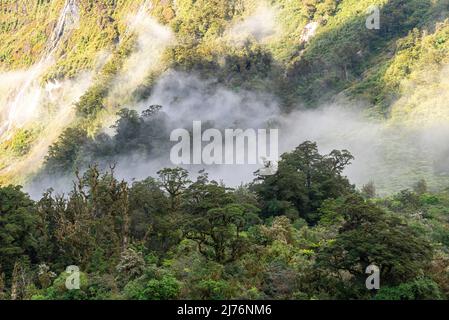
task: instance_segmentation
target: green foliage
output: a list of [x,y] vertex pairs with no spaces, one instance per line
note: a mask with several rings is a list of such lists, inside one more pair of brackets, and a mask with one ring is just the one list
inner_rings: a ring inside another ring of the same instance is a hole
[[145,262],[141,253],[137,252],[131,248],[126,248],[121,254],[120,261],[116,268],[117,272],[118,272],[119,276],[123,283],[127,283],[132,280],[142,275],[145,266]]
[[69,171],[74,171],[75,168],[74,165],[77,159],[79,151],[83,145],[87,140],[87,135],[86,131],[80,128],[74,127],[76,128],[69,128],[64,131],[57,142],[50,146],[46,160],[46,170],[51,173],[55,173]]
[[31,131],[24,129],[20,129],[14,136],[11,140],[7,142],[6,146],[6,151],[11,150],[15,156],[24,156],[30,151],[31,145],[35,137],[35,134]]
[[379,290],[375,297],[376,300],[438,300],[442,299],[442,295],[439,289],[437,284],[433,281],[427,278],[419,278],[413,281],[401,284],[395,287],[384,287]]
[[[352,157],[346,152],[334,151],[328,156],[319,155],[313,143],[307,142],[291,153],[284,155],[280,168],[281,175],[297,168],[300,190],[307,190],[308,176],[312,188],[305,195],[312,195],[320,189],[312,189],[316,183],[328,193],[318,201],[312,224],[294,214],[265,217],[262,211],[273,191],[264,194],[243,186],[235,190],[211,180],[202,170],[192,182],[188,172],[180,168],[167,168],[160,171],[158,178],[149,178],[129,184],[116,180],[113,168],[102,174],[96,166],[91,167],[83,174],[78,173],[73,190],[66,196],[54,196],[50,189],[36,204],[16,187],[0,188],[1,234],[1,267],[0,290],[4,297],[13,296],[20,299],[143,299],[373,299],[443,299],[448,297],[447,263],[449,199],[446,193],[434,194],[405,190],[389,198],[366,200],[358,194],[340,174]],[[365,289],[365,267],[375,263],[380,269],[381,289],[374,294]],[[81,267],[81,290],[67,290],[65,269],[69,263]],[[326,184],[319,184],[325,176]],[[269,186],[274,190],[277,183]]]
[[[126,101],[110,101],[109,90],[128,57],[136,47],[136,35],[128,32],[128,14],[136,11],[144,1],[101,1],[79,0],[80,25],[66,34],[54,54],[56,63],[40,80],[72,78],[84,70],[95,71],[94,83],[76,103],[77,121],[50,146],[43,172],[37,180],[49,174],[76,172],[74,187],[68,195],[58,197],[50,189],[36,204],[16,186],[0,187],[0,298],[43,299],[235,299],[368,299],[374,296],[364,288],[365,267],[373,262],[381,269],[381,288],[374,299],[448,299],[449,197],[447,192],[434,193],[422,180],[412,189],[379,199],[373,183],[363,187],[360,196],[342,173],[354,158],[345,149],[321,156],[315,143],[305,142],[292,152],[284,154],[275,175],[258,178],[251,186],[234,190],[209,179],[203,171],[193,182],[186,170],[179,168],[161,169],[156,177],[128,184],[115,178],[113,166],[106,174],[100,171],[124,155],[137,153],[148,160],[166,152],[166,116],[159,106],[152,106],[141,114],[129,109],[119,110],[112,137],[95,128],[105,113],[117,111]],[[393,118],[409,114],[422,100],[396,100],[413,92],[437,92],[443,88],[433,88],[436,71],[448,62],[449,29],[446,17],[447,1],[413,0],[344,0],[270,1],[279,29],[274,36],[263,40],[251,35],[240,44],[229,43],[228,30],[255,12],[259,2],[248,0],[152,1],[151,13],[175,33],[178,42],[164,51],[161,68],[198,72],[206,78],[217,78],[218,84],[238,89],[250,89],[276,94],[285,109],[301,104],[312,107],[342,91],[351,98],[364,98],[377,113],[392,109]],[[28,67],[40,60],[48,48],[47,44],[64,2],[60,0],[25,2],[7,0],[2,3],[0,14],[0,71]],[[27,155],[38,133],[26,128],[15,131],[12,139],[1,145],[1,170],[8,164],[3,158],[17,159]],[[80,265],[82,272],[82,290],[67,291],[64,286],[66,264]],[[366,30],[366,10],[372,3],[381,6],[381,30]],[[149,76],[127,99],[134,101],[150,95],[157,72]],[[316,23],[316,33],[304,41],[305,26]],[[112,53],[106,61],[97,61],[98,52]],[[89,168],[83,175],[75,168]],[[88,165],[97,161],[100,167]]]
[[77,179],[68,197],[53,196],[51,192],[46,193],[39,203],[39,211],[48,226],[46,233],[49,250],[49,258],[53,259],[62,267],[70,263],[90,272],[101,272],[112,271],[118,263],[123,248],[127,246],[130,237],[129,230],[129,191],[126,183],[118,181],[114,176],[113,168],[109,173],[100,174],[97,167],[91,167],[82,175],[77,174]]
[[1,271],[5,273],[6,277],[6,283],[10,283],[15,263],[20,260],[29,259],[34,262],[37,260],[38,240],[38,228],[39,218],[37,214],[34,202],[26,194],[21,191],[21,187],[7,186],[9,187],[0,187],[0,261]]
[[200,291],[201,299],[210,300],[224,300],[232,298],[232,289],[227,281],[221,280],[214,280],[208,279],[206,280],[202,280],[198,285],[198,290]]
[[124,289],[125,296],[130,299],[143,300],[169,300],[178,298],[181,290],[181,286],[178,280],[167,272],[152,265],[147,268],[144,275],[127,283]]
[[44,295],[36,295],[31,299],[38,300],[86,300],[88,297],[88,292],[87,294],[89,283],[88,276],[84,273],[80,271],[80,290],[68,290],[66,286],[66,280],[69,274],[63,271],[54,281],[52,286],[44,291]]
[[261,213],[266,216],[279,215],[284,215],[295,216],[295,211],[301,217],[306,219],[309,223],[313,223],[317,221],[316,213],[324,200],[331,198],[336,198],[351,192],[353,188],[345,177],[341,175],[342,171],[350,162],[353,158],[351,154],[346,150],[340,151],[334,150],[328,155],[323,156],[318,153],[317,144],[307,141],[296,148],[293,152],[282,155],[278,170],[275,175],[259,177],[260,182],[253,185],[255,191],[264,202],[264,207]]
[[[143,111],[140,116],[135,110],[123,109],[117,113],[118,118],[116,122],[112,127],[117,133],[112,137],[106,133],[100,132],[93,136],[89,136],[85,126],[81,125],[67,128],[61,135],[58,140],[50,146],[44,165],[43,175],[48,174],[64,174],[68,172],[73,172],[76,168],[87,167],[93,162],[100,162],[103,166],[107,166],[107,164],[116,162],[121,155],[128,154],[132,152],[139,152],[144,157],[156,156],[162,152],[167,150],[166,139],[168,134],[165,124],[165,118],[163,113],[158,111],[162,108],[156,104]],[[38,180],[42,178],[39,174],[35,179]]]
[[178,226],[175,220],[167,213],[170,207],[169,202],[164,192],[160,189],[160,185],[158,181],[152,178],[133,183],[130,189],[130,198],[131,234],[135,241],[144,243],[146,248],[154,252],[162,253],[179,241],[179,236],[176,230]]
[[106,89],[101,86],[94,86],[87,91],[80,99],[76,104],[76,108],[77,112],[80,116],[87,117],[93,117],[100,111],[104,108],[103,100],[107,93]]
[[178,298],[180,288],[179,284],[177,280],[171,276],[164,276],[159,280],[153,279],[148,281],[142,292],[142,297],[146,300],[170,300]]
[[365,268],[373,263],[380,268],[383,285],[396,285],[413,279],[420,274],[432,259],[432,249],[430,243],[419,233],[402,222],[400,217],[387,215],[383,210],[357,196],[351,195],[336,211],[342,214],[344,221],[338,231],[337,237],[321,250],[318,259],[319,263],[337,272],[343,270],[350,273],[358,284],[362,284],[359,279],[365,279]]
[[190,217],[184,227],[184,233],[186,238],[193,240],[198,243],[198,251],[207,258],[222,263],[233,261],[239,257],[248,246],[244,232],[253,224],[258,222],[257,214],[259,209],[248,203],[238,203],[232,194],[223,186],[219,185],[214,181],[209,182],[207,175],[202,174],[198,177],[196,182],[192,183],[185,192],[187,209],[190,213]]

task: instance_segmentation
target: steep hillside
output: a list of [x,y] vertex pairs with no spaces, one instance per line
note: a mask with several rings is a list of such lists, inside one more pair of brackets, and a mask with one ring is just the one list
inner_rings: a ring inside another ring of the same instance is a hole
[[[366,117],[366,127],[376,126],[382,133],[370,133],[371,140],[379,161],[357,168],[353,178],[360,184],[374,179],[381,189],[390,190],[406,187],[423,177],[428,178],[432,187],[444,187],[447,169],[443,163],[448,150],[439,143],[447,136],[446,126],[449,116],[445,94],[449,43],[448,0],[363,0],[258,1],[252,0],[181,0],[177,1],[109,0],[95,1],[81,0],[24,2],[9,0],[1,3],[0,52],[0,133],[1,137],[0,182],[24,182],[40,171],[49,147],[57,141],[67,150],[58,155],[53,147],[44,172],[71,171],[92,161],[120,161],[102,146],[101,138],[117,118],[116,113],[123,108],[135,109],[140,112],[152,104],[175,104],[184,99],[179,108],[196,108],[202,97],[190,104],[185,97],[224,91],[237,98],[228,103],[237,109],[252,94],[254,104],[274,104],[276,109],[265,120],[258,116],[259,124],[298,110],[325,110],[329,105],[360,110]],[[331,129],[339,136],[351,136],[351,141],[344,145],[345,138],[333,139],[324,132],[299,133],[292,145],[312,136],[328,149],[337,146],[357,149],[356,158],[364,162],[373,156],[361,148],[367,138],[358,141],[336,124]],[[367,9],[376,4],[381,11],[380,30],[366,29]],[[201,83],[195,89],[183,84],[191,75]],[[428,148],[426,142],[435,130],[437,143]],[[297,126],[308,127],[303,121],[304,115],[300,112],[296,119]],[[174,71],[190,76],[170,78]],[[203,120],[220,121],[212,113]],[[81,134],[62,133],[68,127]],[[92,142],[102,151],[90,152]],[[413,145],[414,137],[423,142],[417,147]],[[401,160],[407,163],[406,170],[398,164]],[[133,155],[142,146],[127,151]],[[218,108],[218,101],[214,101],[210,109]],[[315,116],[308,121],[320,121]],[[384,122],[379,129],[377,120]]]

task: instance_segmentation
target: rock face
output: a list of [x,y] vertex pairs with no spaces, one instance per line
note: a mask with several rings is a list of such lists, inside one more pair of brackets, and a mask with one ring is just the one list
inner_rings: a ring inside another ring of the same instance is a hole
[[56,49],[60,41],[63,37],[66,32],[71,30],[77,26],[79,22],[79,11],[78,0],[67,0],[57,22],[56,26],[50,39],[49,44],[47,47],[47,52],[50,54]]
[[314,22],[312,21],[305,26],[301,35],[301,42],[305,42],[306,43],[315,35],[317,30],[319,26],[319,24],[318,22]]

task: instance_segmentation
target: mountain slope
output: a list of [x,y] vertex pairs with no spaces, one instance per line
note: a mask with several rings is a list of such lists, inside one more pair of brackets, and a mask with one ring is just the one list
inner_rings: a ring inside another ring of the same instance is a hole
[[[168,94],[171,84],[166,82],[168,71],[182,72],[193,75],[205,83],[203,91],[228,90],[230,95],[245,96],[247,91],[257,96],[255,104],[272,101],[282,113],[305,109],[321,108],[344,98],[344,105],[356,105],[370,117],[382,119],[388,127],[403,126],[421,128],[423,123],[432,132],[436,123],[444,127],[449,119],[449,108],[445,99],[449,41],[448,0],[363,0],[254,1],[250,0],[222,1],[218,0],[134,1],[106,0],[98,1],[80,0],[23,2],[3,1],[0,13],[0,40],[3,44],[0,49],[0,123],[1,131],[0,180],[4,183],[25,181],[40,171],[49,147],[60,138],[59,145],[67,145],[66,152],[57,156],[66,164],[65,171],[103,158],[92,157],[87,141],[94,140],[105,150],[101,137],[117,119],[116,112],[125,107],[142,111],[149,102],[177,101],[192,92],[191,88]],[[446,151],[435,154],[431,151],[419,164],[410,164],[410,172],[399,172],[395,183],[379,177],[379,184],[386,188],[406,187],[415,179],[434,175],[435,166],[428,162],[431,157],[444,158]],[[385,146],[377,152],[387,154],[361,181],[373,179],[380,167],[398,167],[401,155],[390,150],[398,149],[406,155],[410,138],[407,132],[406,140],[384,141]],[[366,30],[367,8],[376,4],[381,10],[380,30]],[[445,182],[446,169],[438,164],[439,176],[433,185],[441,187]],[[70,134],[60,135],[69,127],[83,133],[73,142]],[[423,147],[410,152],[410,159],[415,163],[416,153],[423,153]],[[162,86],[162,96],[154,96]],[[392,131],[386,136],[396,136],[398,131]],[[437,139],[447,136],[445,130]]]

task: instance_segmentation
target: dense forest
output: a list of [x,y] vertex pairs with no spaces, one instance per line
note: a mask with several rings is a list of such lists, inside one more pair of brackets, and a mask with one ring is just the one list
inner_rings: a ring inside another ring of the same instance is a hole
[[[286,299],[305,300],[354,299],[386,300],[449,299],[449,37],[449,0],[46,0],[30,1],[0,0],[0,300],[45,300]],[[178,167],[169,162],[171,131],[177,128],[191,129],[194,120],[202,120],[206,128],[279,128],[281,149],[277,173],[268,176],[253,170],[245,175],[235,167],[220,172],[216,166]],[[367,266],[378,266],[380,287],[374,290],[367,289]],[[373,6],[380,11],[380,28],[368,29],[366,23]],[[71,289],[66,280],[79,269],[79,288]],[[226,183],[226,178],[243,174],[238,184]]]
[[[277,174],[270,176],[256,175],[252,183],[233,189],[210,179],[204,170],[193,181],[187,171],[181,168],[166,168],[159,171],[157,176],[129,184],[114,177],[114,165],[103,173],[94,165],[83,173],[77,172],[72,191],[65,196],[56,196],[50,188],[39,201],[33,201],[17,186],[0,187],[0,262],[1,266],[0,293],[3,299],[296,299],[445,299],[449,297],[448,256],[449,242],[449,192],[429,193],[425,181],[418,181],[412,190],[405,190],[386,198],[377,198],[374,184],[368,184],[359,191],[341,173],[354,157],[347,151],[335,150],[325,155],[320,154],[315,143],[308,141],[282,156]],[[365,287],[366,267],[372,263],[380,268],[381,289],[370,291]],[[68,290],[66,286],[66,269],[71,264],[80,268],[80,290]]]

